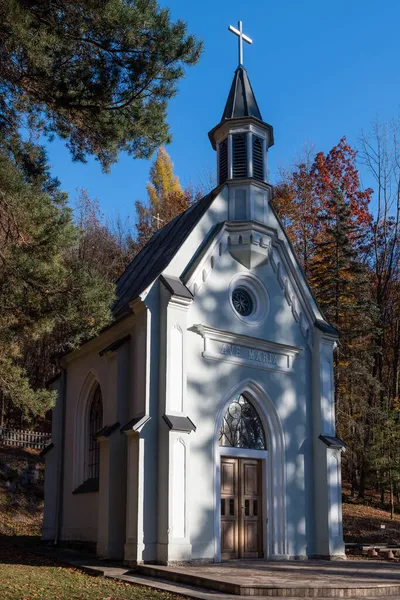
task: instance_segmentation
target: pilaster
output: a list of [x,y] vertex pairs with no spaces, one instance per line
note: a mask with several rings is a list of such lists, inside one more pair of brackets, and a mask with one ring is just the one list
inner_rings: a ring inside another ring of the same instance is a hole
[[345,551],[343,539],[341,493],[341,451],[343,444],[335,436],[334,380],[333,375],[333,353],[337,338],[314,328],[314,345],[312,367],[313,425],[314,490],[315,530],[316,534],[314,544],[313,555],[321,558],[344,557]]
[[105,404],[104,420],[107,424],[99,434],[98,439],[100,446],[99,510],[98,519],[98,535],[97,554],[103,558],[114,559],[123,559],[126,529],[127,445],[127,438],[120,433],[120,424],[126,422],[127,407],[129,392],[130,339],[128,336],[115,351],[106,351],[103,360],[108,362],[108,386]]
[[159,342],[158,301],[158,293],[147,296],[146,303],[141,300],[134,301],[131,306],[136,316],[135,330],[132,342],[133,355],[131,359],[130,376],[132,393],[129,408],[131,419],[121,429],[128,444],[126,478],[127,482],[126,529],[124,552],[124,562],[130,566],[146,562],[154,562],[156,558],[157,517],[157,501],[158,497],[157,480],[158,447],[157,432],[157,415],[158,389],[157,385],[159,350],[161,346]]
[[163,564],[191,559],[191,547],[188,520],[188,473],[190,466],[190,458],[189,433],[195,429],[187,415],[186,400],[186,355],[187,311],[192,301],[192,296],[179,280],[174,281],[165,277],[160,290],[161,330],[160,346],[167,349],[160,362],[159,427],[158,518],[157,560]]
[[144,527],[145,496],[144,467],[144,439],[140,437],[140,432],[149,417],[146,417],[133,424],[131,428],[125,431],[128,443],[127,480],[126,530],[126,540],[124,548],[124,563],[130,566],[135,566],[143,562],[145,558]]
[[65,398],[66,372],[63,370],[60,376],[51,383],[51,389],[57,392],[57,398],[56,403],[52,411],[52,442],[41,454],[45,456],[45,471],[44,494],[45,498],[42,537],[43,540],[57,540],[62,504],[62,498],[63,452],[64,422],[63,418]]

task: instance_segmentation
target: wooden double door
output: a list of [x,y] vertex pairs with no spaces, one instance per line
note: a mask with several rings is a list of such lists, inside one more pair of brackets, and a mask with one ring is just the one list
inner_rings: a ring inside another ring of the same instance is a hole
[[221,457],[221,500],[220,504],[221,518],[221,556],[222,560],[242,558],[259,558],[263,557],[262,506],[262,492],[261,461],[252,459]]

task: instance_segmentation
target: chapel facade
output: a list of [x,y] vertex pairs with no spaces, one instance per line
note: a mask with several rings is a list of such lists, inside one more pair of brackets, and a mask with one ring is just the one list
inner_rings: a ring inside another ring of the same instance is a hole
[[333,354],[338,332],[327,323],[311,292],[272,203],[273,189],[268,181],[267,157],[274,140],[272,127],[263,120],[245,69],[238,65],[220,123],[210,131],[209,138],[217,155],[218,187],[156,233],[118,280],[113,323],[96,338],[62,358],[61,374],[52,384],[59,394],[53,413],[53,437],[46,454],[44,539],[59,542],[71,540],[95,544],[98,556],[123,560],[128,564],[201,560],[216,561],[245,558],[277,559],[345,556],[342,531],[340,455],[344,445],[335,434]]

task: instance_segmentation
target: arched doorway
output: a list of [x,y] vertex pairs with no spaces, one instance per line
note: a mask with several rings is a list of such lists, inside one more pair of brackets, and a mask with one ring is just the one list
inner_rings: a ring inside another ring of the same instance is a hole
[[228,559],[247,558],[263,558],[263,495],[262,490],[263,462],[260,458],[242,457],[233,454],[223,456],[224,450],[231,449],[265,451],[267,450],[263,426],[256,410],[251,402],[243,393],[234,398],[228,406],[222,421],[219,433],[219,443],[221,454],[221,493],[220,506],[221,528],[221,559]]
[[239,558],[283,559],[288,557],[287,546],[286,505],[285,448],[283,429],[275,405],[260,385],[249,378],[233,387],[222,402],[217,415],[214,447],[215,467],[215,560]]

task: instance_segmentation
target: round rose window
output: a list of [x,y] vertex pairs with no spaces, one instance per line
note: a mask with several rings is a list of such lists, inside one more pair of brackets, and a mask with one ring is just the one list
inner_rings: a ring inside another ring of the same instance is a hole
[[235,288],[232,294],[232,302],[235,309],[240,315],[245,317],[251,315],[253,311],[253,301],[251,296],[248,291],[243,288]]

